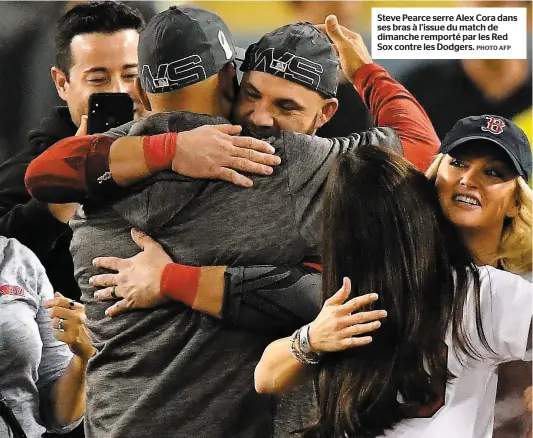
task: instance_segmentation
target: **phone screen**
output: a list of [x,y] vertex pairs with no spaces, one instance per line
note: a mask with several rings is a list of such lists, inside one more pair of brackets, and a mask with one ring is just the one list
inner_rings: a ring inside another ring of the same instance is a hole
[[88,134],[103,133],[115,127],[120,126],[132,120],[134,116],[134,106],[132,98],[126,93],[94,93],[89,97],[88,120]]

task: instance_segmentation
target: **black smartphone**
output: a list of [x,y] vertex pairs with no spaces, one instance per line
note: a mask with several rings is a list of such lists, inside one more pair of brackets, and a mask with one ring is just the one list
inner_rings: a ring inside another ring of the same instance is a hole
[[88,134],[103,133],[114,127],[120,126],[132,120],[134,116],[134,104],[132,98],[126,93],[94,93],[89,97],[87,129]]

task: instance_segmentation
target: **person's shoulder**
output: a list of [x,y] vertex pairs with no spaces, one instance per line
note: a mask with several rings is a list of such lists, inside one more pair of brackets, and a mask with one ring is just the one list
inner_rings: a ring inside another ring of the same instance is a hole
[[286,131],[282,131],[278,136],[265,139],[264,140],[270,143],[275,149],[277,154],[281,154],[282,160],[289,156],[289,161],[300,160],[311,160],[318,155],[327,154],[334,144],[334,140],[302,133]]
[[132,125],[128,135],[132,136],[136,135],[155,134],[159,134],[169,132],[179,132],[194,129],[204,125],[230,124],[230,122],[226,119],[209,115],[183,111],[166,112],[155,113],[143,119],[138,120]]
[[518,288],[531,289],[532,285],[527,279],[527,276],[523,276],[489,266],[482,266],[478,268],[481,290],[485,290],[493,294],[501,291],[510,293]]
[[318,150],[320,156],[328,154],[330,150],[337,149],[341,151],[347,150],[352,147],[371,146],[379,146],[389,148],[403,155],[403,149],[400,139],[394,129],[387,127],[373,127],[361,132],[352,134],[344,137],[324,138],[318,136],[286,131],[282,131],[280,136],[271,142],[277,151],[284,149],[299,155],[307,156],[313,154],[313,150]]
[[68,107],[64,106],[53,107],[48,115],[42,119],[39,125],[36,129],[30,131],[29,136],[29,145],[31,150],[38,154],[39,154],[60,140],[75,135],[77,128],[72,119]]
[[39,260],[35,254],[27,247],[15,238],[8,238],[4,236],[0,236],[0,251],[3,255],[2,260],[0,260],[0,265],[4,265],[8,259],[12,258],[16,258],[18,260],[23,260],[28,261],[34,264],[40,265],[41,264]]
[[316,135],[307,134],[303,133],[287,131],[282,131],[279,136],[266,139],[270,142],[274,144],[304,144],[325,143],[330,142],[330,139],[323,138]]
[[[0,280],[4,283],[0,287],[6,289],[1,292],[10,295],[17,295],[17,290],[21,290],[21,295],[25,295],[28,293],[38,300],[40,291],[52,292],[45,287],[47,282],[45,269],[37,257],[31,250],[16,239],[0,236]],[[8,288],[15,288],[13,290]]]
[[124,124],[117,127],[112,128],[104,133],[103,134],[103,135],[117,139],[118,138],[126,136],[130,133],[132,128],[137,122],[134,120],[127,122]]
[[522,278],[530,283],[533,283],[533,272],[530,271],[525,273],[519,274],[521,278]]
[[57,131],[57,127],[61,127],[70,131],[76,130],[76,126],[72,120],[70,112],[68,106],[55,106],[50,109],[50,112],[46,116],[42,118],[38,128],[31,132],[37,133],[42,132]]

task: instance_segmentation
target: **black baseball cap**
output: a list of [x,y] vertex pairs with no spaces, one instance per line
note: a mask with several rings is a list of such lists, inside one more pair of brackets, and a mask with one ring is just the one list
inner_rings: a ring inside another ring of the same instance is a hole
[[229,29],[219,16],[201,7],[189,5],[172,6],[168,9],[155,15],[140,34],[138,49],[139,74],[142,87],[145,91],[152,93],[162,93],[180,89],[195,83],[200,82],[217,73],[228,63],[234,61],[236,52]]
[[446,135],[439,149],[438,153],[448,154],[456,147],[472,140],[483,140],[488,141],[501,147],[508,155],[520,176],[521,176],[527,181],[531,175],[532,169],[532,154],[530,144],[524,132],[514,123],[506,118],[494,115],[482,115],[480,116],[472,116],[464,118],[458,121]]
[[339,64],[337,55],[328,36],[308,22],[300,22],[281,27],[265,35],[256,43],[249,46],[246,52],[244,61],[240,68],[242,72],[253,71],[258,71],[272,74],[302,85],[312,90],[320,93],[328,97],[335,97],[337,92]]

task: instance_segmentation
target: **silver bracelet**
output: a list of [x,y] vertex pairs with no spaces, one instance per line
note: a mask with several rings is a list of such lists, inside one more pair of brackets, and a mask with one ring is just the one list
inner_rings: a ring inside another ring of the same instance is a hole
[[301,328],[295,331],[291,337],[290,351],[292,356],[297,360],[301,362],[300,358],[301,356],[300,352],[297,350],[296,345],[296,340],[299,339],[299,335],[301,330]]
[[303,353],[300,349],[299,340],[300,342],[300,337],[303,327],[294,332],[291,338],[290,351],[292,356],[299,362],[305,364],[317,364],[320,362],[321,356],[320,354],[311,352],[309,353]]
[[310,323],[301,328],[299,335],[299,343],[300,349],[303,354],[306,354],[313,353],[313,351],[310,345],[309,338]]

